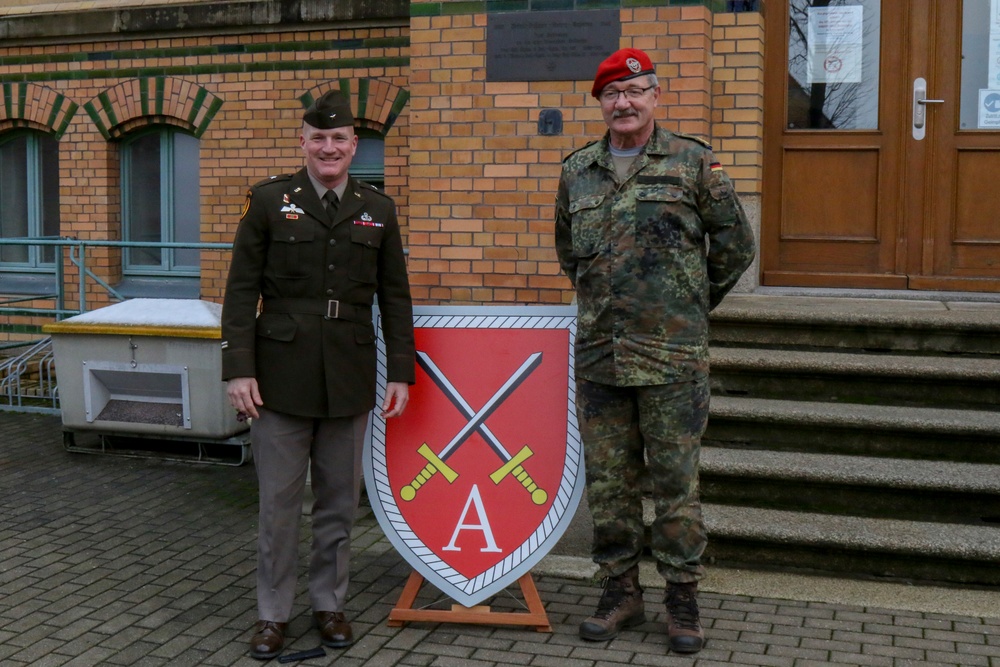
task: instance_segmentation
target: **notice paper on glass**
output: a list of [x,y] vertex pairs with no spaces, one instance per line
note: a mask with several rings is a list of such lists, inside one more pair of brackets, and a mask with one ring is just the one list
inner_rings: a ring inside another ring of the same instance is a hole
[[989,31],[987,61],[988,59],[988,78],[987,87],[994,90],[1000,90],[1000,0],[991,0]]
[[808,26],[807,31],[808,53],[807,71],[809,84],[822,83],[828,84],[849,83],[860,83],[862,78],[863,28],[863,6],[847,6],[845,7],[811,7],[808,11]]

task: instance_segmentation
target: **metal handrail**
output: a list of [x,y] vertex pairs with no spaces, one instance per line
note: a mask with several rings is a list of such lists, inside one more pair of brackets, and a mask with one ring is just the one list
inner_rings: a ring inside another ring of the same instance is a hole
[[[55,280],[56,292],[52,294],[21,296],[0,300],[0,314],[28,316],[50,316],[58,319],[86,312],[86,285],[88,279],[101,287],[115,299],[122,301],[126,298],[87,267],[87,248],[97,247],[220,250],[232,249],[232,243],[114,241],[108,240],[87,240],[70,237],[26,237],[22,238],[0,238],[0,246],[11,245],[55,246],[59,249],[52,264],[52,274]],[[78,285],[78,309],[67,309],[65,303],[66,290],[63,248],[69,248],[69,260],[79,271],[81,278]],[[50,309],[42,308],[13,308],[8,305],[28,301],[43,301],[54,299],[55,307]],[[30,273],[47,275],[48,271],[30,271]]]
[[[0,238],[0,245],[55,246],[54,262],[23,274],[51,276],[55,282],[56,292],[31,295],[13,295],[0,298],[0,316],[11,315],[34,317],[52,317],[57,320],[86,312],[86,288],[88,280],[102,287],[115,299],[123,302],[126,298],[87,267],[87,248],[99,247],[138,248],[176,248],[206,250],[229,250],[233,245],[225,243],[141,242],[122,241],[84,240],[70,237],[36,237],[32,238]],[[0,353],[25,348],[6,358],[0,356],[0,410],[53,413],[59,411],[59,394],[55,376],[54,359],[50,337],[38,340],[24,341],[9,341],[0,343]],[[66,292],[69,287],[66,283],[64,262],[66,256],[79,272],[79,306],[76,310],[66,308]],[[38,395],[27,396],[22,379],[28,371],[38,368]],[[17,303],[54,301],[54,308],[20,307]]]

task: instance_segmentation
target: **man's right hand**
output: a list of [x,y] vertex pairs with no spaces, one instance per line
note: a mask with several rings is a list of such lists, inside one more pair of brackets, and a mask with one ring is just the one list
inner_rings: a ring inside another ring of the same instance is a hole
[[252,377],[241,377],[227,380],[227,396],[232,407],[247,417],[256,419],[259,415],[256,407],[264,405],[260,396],[256,379]]

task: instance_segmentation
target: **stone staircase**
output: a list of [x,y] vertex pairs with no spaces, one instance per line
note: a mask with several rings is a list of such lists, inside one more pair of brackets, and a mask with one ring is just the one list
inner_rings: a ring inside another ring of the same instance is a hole
[[707,557],[720,564],[749,569],[790,569],[857,576],[981,585],[1000,584],[1000,304],[976,302],[730,295],[712,317],[712,412],[702,454],[702,496],[711,539]]

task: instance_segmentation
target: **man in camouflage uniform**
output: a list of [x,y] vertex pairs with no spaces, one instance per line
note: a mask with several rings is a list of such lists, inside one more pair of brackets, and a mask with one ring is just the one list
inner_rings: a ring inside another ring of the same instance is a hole
[[651,547],[661,575],[666,579],[667,632],[670,649],[679,653],[697,653],[705,643],[696,600],[697,582],[705,574],[700,560],[707,541],[699,500],[698,475],[700,440],[708,419],[708,316],[754,259],[754,237],[730,181],[704,141],[664,130],[653,120],[660,89],[650,58],[638,49],[621,49],[600,64],[591,93],[600,102],[608,133],[564,159],[556,205],[555,245],[562,268],[576,289],[579,309],[576,348],[577,412],[585,452],[588,499],[594,522],[592,555],[606,581],[596,613],[580,625],[581,638],[604,641],[645,620],[638,568],[643,548],[642,497],[651,489],[655,509]]

